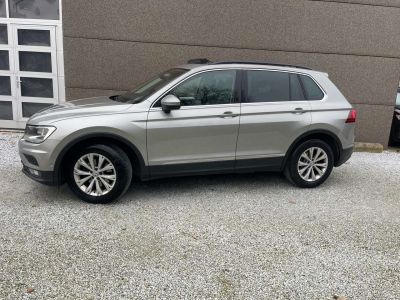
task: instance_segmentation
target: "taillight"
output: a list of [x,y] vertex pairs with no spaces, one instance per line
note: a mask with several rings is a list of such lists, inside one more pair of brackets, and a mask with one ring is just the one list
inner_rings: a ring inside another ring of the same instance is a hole
[[395,109],[395,114],[394,114],[398,121],[399,119],[400,121],[400,109]]
[[345,123],[355,123],[356,121],[357,115],[357,111],[355,109],[351,109],[349,113],[348,117]]

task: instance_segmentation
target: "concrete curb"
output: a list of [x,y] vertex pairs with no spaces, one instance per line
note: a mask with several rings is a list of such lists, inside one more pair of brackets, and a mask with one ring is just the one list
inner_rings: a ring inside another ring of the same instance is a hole
[[382,144],[376,143],[366,143],[356,142],[355,144],[354,151],[357,152],[361,152],[378,153],[382,153],[384,150],[384,148]]

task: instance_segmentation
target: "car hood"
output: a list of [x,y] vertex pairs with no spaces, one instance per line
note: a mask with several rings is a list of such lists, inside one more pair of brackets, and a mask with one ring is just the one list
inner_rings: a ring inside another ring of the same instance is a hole
[[103,96],[101,97],[88,98],[71,101],[65,103],[52,106],[37,113],[30,118],[28,122],[29,125],[49,124],[63,119],[72,118],[78,118],[87,116],[109,114],[121,112],[129,108],[132,104],[123,103],[111,100],[108,96]]

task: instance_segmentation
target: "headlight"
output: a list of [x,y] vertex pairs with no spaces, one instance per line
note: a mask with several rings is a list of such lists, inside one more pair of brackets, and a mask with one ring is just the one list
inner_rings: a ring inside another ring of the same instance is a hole
[[27,141],[32,143],[39,144],[45,141],[56,129],[55,127],[51,126],[37,126],[27,125],[25,131],[25,133],[23,139]]

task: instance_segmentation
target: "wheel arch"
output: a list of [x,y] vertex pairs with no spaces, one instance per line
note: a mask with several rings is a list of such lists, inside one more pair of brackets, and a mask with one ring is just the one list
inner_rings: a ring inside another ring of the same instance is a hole
[[82,136],[77,138],[69,142],[63,149],[58,156],[56,160],[54,170],[56,175],[57,181],[58,186],[66,181],[63,172],[65,170],[68,159],[75,149],[81,149],[88,146],[96,144],[115,145],[122,149],[128,156],[132,165],[134,175],[138,176],[141,178],[148,178],[147,169],[143,157],[137,147],[129,141],[124,138],[117,135],[106,133],[95,133]]
[[334,154],[334,166],[336,166],[339,162],[342,150],[343,150],[342,144],[338,136],[332,132],[327,130],[312,130],[301,135],[291,144],[284,158],[282,166],[282,170],[284,170],[289,159],[295,148],[302,143],[308,140],[314,139],[318,139],[323,141],[327,143],[331,147]]

